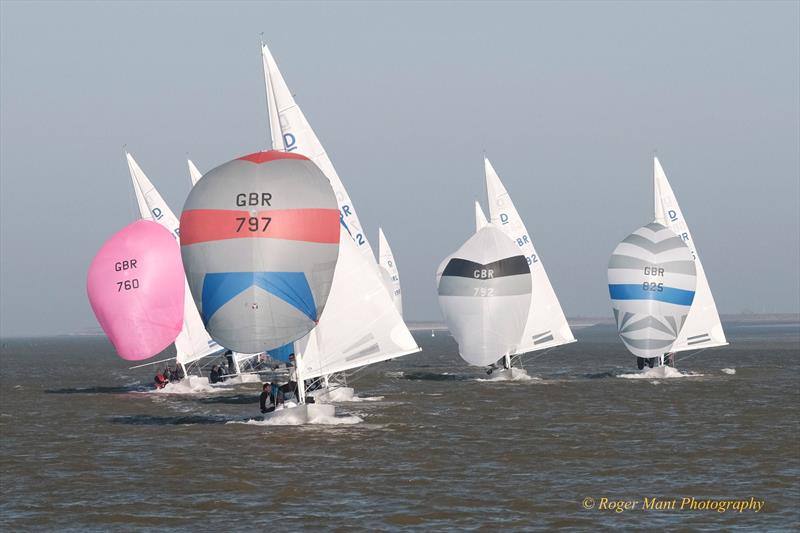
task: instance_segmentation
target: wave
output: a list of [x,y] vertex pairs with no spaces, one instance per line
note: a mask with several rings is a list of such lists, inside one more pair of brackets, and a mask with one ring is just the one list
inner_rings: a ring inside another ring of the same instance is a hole
[[636,373],[621,374],[616,377],[627,379],[668,379],[692,377],[700,377],[704,374],[689,372],[683,373],[673,367],[663,366],[662,367],[648,368]]

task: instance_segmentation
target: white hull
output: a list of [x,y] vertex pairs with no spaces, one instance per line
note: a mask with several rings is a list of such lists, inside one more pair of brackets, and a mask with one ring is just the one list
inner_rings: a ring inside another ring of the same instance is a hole
[[267,413],[263,415],[265,421],[281,425],[298,425],[311,423],[331,418],[335,416],[335,406],[328,404],[317,404],[319,403],[297,405],[293,403],[289,403],[279,407],[274,411]]
[[316,401],[329,402],[348,402],[353,401],[355,395],[353,387],[326,387],[314,391],[308,392],[307,395],[313,397]]

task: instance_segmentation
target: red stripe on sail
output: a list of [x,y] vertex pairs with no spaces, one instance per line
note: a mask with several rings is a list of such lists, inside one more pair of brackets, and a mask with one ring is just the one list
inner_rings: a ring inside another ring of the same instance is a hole
[[276,151],[277,150],[268,150],[270,151],[259,152],[240,157],[238,159],[257,164],[261,164],[266,162],[285,159],[302,160],[309,160],[306,156],[296,153]]
[[184,245],[213,241],[247,238],[267,238],[322,243],[338,243],[340,232],[340,216],[338,209],[308,208],[260,211],[255,215],[248,211],[209,209],[188,210],[182,213],[180,223],[180,243]]

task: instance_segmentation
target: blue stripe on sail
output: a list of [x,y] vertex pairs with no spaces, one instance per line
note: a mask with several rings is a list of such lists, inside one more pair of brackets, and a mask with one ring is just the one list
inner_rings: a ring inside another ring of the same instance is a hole
[[680,305],[691,306],[695,292],[676,288],[664,287],[662,291],[655,291],[645,290],[642,284],[609,284],[609,292],[612,300],[656,300],[668,303]]
[[268,351],[268,353],[272,358],[277,359],[284,362],[288,362],[289,358],[289,355],[294,353],[294,343],[292,342],[280,347]]
[[231,272],[229,273],[210,273],[205,275],[203,284],[202,297],[202,318],[206,325],[217,311],[229,301],[250,287],[255,285],[274,295],[298,309],[312,320],[316,322],[316,308],[311,290],[304,273],[300,272]]

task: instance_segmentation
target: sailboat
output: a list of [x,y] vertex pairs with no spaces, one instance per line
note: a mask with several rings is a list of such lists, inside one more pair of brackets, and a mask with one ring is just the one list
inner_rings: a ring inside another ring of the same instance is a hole
[[[520,356],[524,354],[554,348],[565,344],[576,342],[557,297],[545,270],[541,257],[535,249],[532,237],[515,207],[510,196],[488,158],[484,157],[484,166],[490,216],[489,221],[514,241],[526,259],[529,266],[532,280],[532,293],[531,306],[524,332],[515,351],[504,357],[503,368],[495,373],[498,379],[510,378],[514,379],[528,373],[523,369],[513,365],[522,363]],[[479,228],[488,222],[479,205],[476,201],[476,227]]]
[[[181,367],[185,376],[191,379],[189,366],[205,357],[219,354],[224,350],[208,334],[192,298],[188,285],[185,283],[184,315],[182,328],[174,343],[176,350],[176,361]],[[156,222],[168,230],[177,241],[179,237],[179,221],[130,153],[126,152],[126,156],[140,214],[141,219]]]
[[[308,156],[328,177],[337,199],[341,223],[346,239],[342,239],[339,261],[326,311],[316,329],[301,342],[295,343],[296,352],[304,352],[302,373],[305,379],[319,378],[322,388],[312,393],[316,397],[343,401],[353,396],[353,389],[346,385],[346,373],[367,365],[413,353],[420,350],[402,319],[399,280],[394,259],[384,234],[381,241],[380,256],[391,262],[395,274],[390,274],[391,285],[384,283],[384,278],[349,195],[322,145],[290,91],[268,47],[263,42],[261,48],[272,149],[291,153],[298,152]],[[352,256],[354,251],[363,256],[360,261]]]
[[637,365],[640,370],[646,365],[657,368],[661,377],[667,377],[667,367],[675,367],[675,353],[691,350],[701,350],[728,344],[700,257],[688,226],[658,158],[654,156],[654,221],[625,239],[614,252],[609,263],[609,289],[618,330],[625,346],[637,357]]
[[655,220],[680,236],[692,253],[696,269],[697,285],[692,305],[682,329],[671,349],[672,353],[723,346],[728,344],[717,309],[695,242],[658,158],[654,156],[654,210]]

